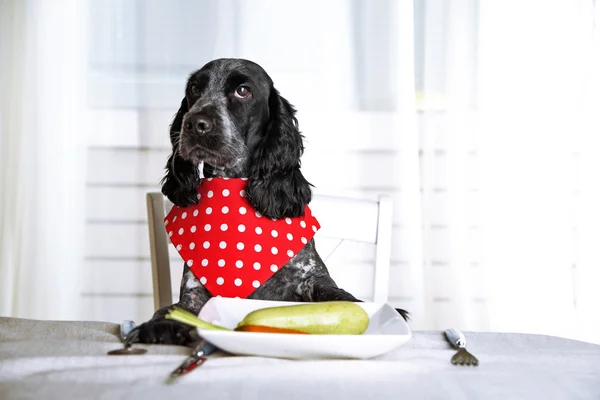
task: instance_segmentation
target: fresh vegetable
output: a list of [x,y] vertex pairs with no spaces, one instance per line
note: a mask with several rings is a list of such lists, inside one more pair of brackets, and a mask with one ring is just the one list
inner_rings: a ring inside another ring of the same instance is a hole
[[178,321],[182,323],[196,327],[201,329],[212,330],[224,330],[229,331],[230,329],[209,323],[200,319],[195,315],[190,312],[185,310],[178,307],[175,307],[167,313],[166,318]]
[[271,333],[294,334],[307,334],[307,332],[296,330],[281,328],[265,326],[257,325],[245,325],[241,326],[235,327],[235,331],[246,332],[252,332]]
[[342,301],[325,302],[273,307],[259,309],[249,313],[238,325],[236,331],[247,325],[255,325],[295,330],[313,334],[363,334],[369,325],[369,317],[362,307],[352,302]]

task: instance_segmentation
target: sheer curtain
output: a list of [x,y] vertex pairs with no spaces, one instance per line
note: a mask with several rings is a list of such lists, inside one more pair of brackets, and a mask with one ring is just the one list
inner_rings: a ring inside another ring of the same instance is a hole
[[480,128],[482,203],[485,232],[484,254],[489,283],[491,329],[550,333],[600,342],[600,318],[593,308],[600,304],[598,265],[598,181],[595,176],[600,145],[598,137],[600,112],[598,6],[594,1],[532,1],[523,2],[481,3],[479,61],[480,65],[479,114]]
[[597,210],[598,182],[594,178],[600,145],[597,135],[600,115],[598,6],[593,0],[555,1],[484,2],[465,0],[450,0],[445,2],[415,1],[417,21],[423,41],[415,50],[416,81],[421,108],[420,121],[424,256],[424,276],[427,326],[439,329],[451,325],[474,330],[512,331],[552,334],[600,342],[600,319],[593,309],[600,301],[600,296],[595,288],[598,282]]
[[84,91],[85,31],[86,2],[64,1],[9,0],[0,3],[0,157],[0,315],[28,318],[55,319],[78,319],[83,317],[80,312],[81,268],[83,257],[85,206],[86,137],[87,125]]
[[427,1],[415,2],[415,17],[417,37],[414,62],[416,66],[415,81],[418,99],[419,137],[421,192],[422,229],[415,229],[411,234],[422,235],[424,244],[423,284],[425,288],[423,296],[425,304],[423,327],[440,328],[451,326],[474,330],[485,330],[489,329],[488,298],[483,282],[485,271],[480,252],[482,232],[479,216],[479,182],[477,174],[479,158],[476,121],[477,101],[478,0],[459,0],[439,2]]

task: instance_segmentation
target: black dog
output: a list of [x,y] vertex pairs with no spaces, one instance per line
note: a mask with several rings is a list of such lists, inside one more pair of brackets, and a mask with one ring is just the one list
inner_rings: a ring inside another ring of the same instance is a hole
[[[172,153],[166,166],[167,173],[162,182],[162,192],[176,205],[184,207],[198,203],[196,187],[200,182],[199,165],[203,163],[203,177],[248,178],[247,191],[248,199],[255,209],[264,216],[278,219],[303,215],[305,207],[311,200],[311,186],[300,171],[300,159],[303,152],[303,137],[299,131],[294,107],[276,91],[271,79],[260,66],[250,61],[238,59],[221,59],[210,62],[189,77],[184,98],[171,126],[170,134]],[[314,240],[310,240],[306,246],[268,280],[251,294],[249,298],[267,300],[316,302],[340,300],[357,302],[361,301],[336,285],[315,248]],[[189,326],[164,318],[169,308],[164,308],[157,311],[151,320],[137,327],[128,338],[128,342],[156,343],[190,345],[195,339]],[[212,295],[185,265],[178,306],[197,314]],[[408,312],[398,309],[399,313],[406,319]]]

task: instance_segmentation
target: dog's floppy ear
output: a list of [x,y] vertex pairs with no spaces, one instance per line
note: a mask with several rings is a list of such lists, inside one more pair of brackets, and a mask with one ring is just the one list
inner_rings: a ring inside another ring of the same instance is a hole
[[196,189],[200,181],[199,170],[195,164],[182,158],[179,152],[179,141],[183,118],[188,109],[187,99],[183,98],[180,108],[175,116],[170,129],[170,139],[172,146],[172,152],[166,164],[166,174],[161,181],[162,187],[162,193],[172,202],[176,205],[183,207],[189,206],[197,203],[197,194]]
[[272,218],[295,217],[304,215],[305,206],[312,200],[311,184],[305,179],[300,170],[300,159],[303,153],[303,137],[299,130],[294,108],[287,100],[283,98],[275,88],[271,87],[269,98],[269,118],[265,135],[261,137],[252,151],[250,163],[250,175],[247,189],[249,201],[261,214]]

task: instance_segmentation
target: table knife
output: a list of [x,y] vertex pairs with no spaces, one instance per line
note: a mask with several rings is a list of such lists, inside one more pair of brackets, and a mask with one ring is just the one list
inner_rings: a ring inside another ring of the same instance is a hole
[[192,371],[205,362],[207,356],[217,350],[216,347],[205,340],[202,340],[194,349],[192,353],[189,357],[185,359],[183,363],[174,370],[169,376],[170,380],[172,380],[184,375]]

